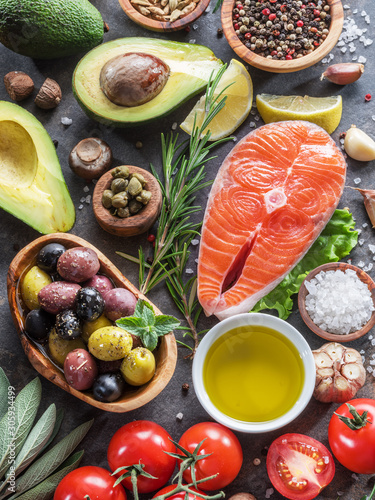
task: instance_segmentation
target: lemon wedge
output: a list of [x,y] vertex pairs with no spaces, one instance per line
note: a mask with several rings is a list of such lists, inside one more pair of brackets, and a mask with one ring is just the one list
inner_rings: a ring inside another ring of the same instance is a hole
[[324,97],[296,96],[282,96],[266,94],[259,94],[256,98],[257,109],[265,123],[268,123],[287,120],[304,120],[315,123],[323,128],[330,134],[337,128],[340,122],[342,114],[342,100],[341,96]]
[[[224,92],[221,96],[227,96],[226,102],[224,108],[216,115],[207,128],[203,132],[203,136],[209,129],[211,133],[210,141],[215,141],[228,136],[240,126],[249,114],[252,105],[253,91],[252,81],[250,76],[244,65],[236,60],[232,59],[228,67],[220,80],[215,92],[215,98],[227,85],[231,84]],[[206,96],[203,95],[180,126],[185,132],[191,135],[194,123],[194,119],[196,115],[196,125],[201,126],[205,117],[205,102]]]

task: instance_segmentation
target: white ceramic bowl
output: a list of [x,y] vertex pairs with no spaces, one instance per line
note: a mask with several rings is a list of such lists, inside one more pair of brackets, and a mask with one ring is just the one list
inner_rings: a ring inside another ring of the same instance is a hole
[[[224,320],[215,326],[205,335],[198,348],[194,358],[192,371],[194,388],[199,401],[210,416],[227,427],[240,432],[253,433],[269,432],[282,427],[294,420],[305,408],[311,399],[315,384],[315,365],[311,349],[302,335],[291,325],[285,321],[271,315],[259,313],[245,313]],[[214,342],[225,333],[235,328],[249,325],[256,325],[270,328],[279,332],[292,342],[297,349],[302,359],[304,370],[304,381],[302,390],[297,400],[291,409],[281,416],[272,420],[260,422],[249,422],[235,419],[223,413],[214,406],[206,391],[203,380],[203,369],[207,353]]]

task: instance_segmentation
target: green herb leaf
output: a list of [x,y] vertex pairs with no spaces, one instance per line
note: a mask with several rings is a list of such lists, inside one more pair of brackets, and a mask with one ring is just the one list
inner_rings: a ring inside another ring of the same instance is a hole
[[354,231],[355,225],[352,214],[345,210],[336,210],[319,237],[304,257],[292,270],[277,287],[259,301],[254,307],[251,312],[257,312],[267,309],[277,309],[280,318],[287,319],[291,313],[293,306],[293,301],[291,297],[298,292],[303,280],[311,270],[325,263],[338,261],[349,254],[352,249],[356,246],[358,238],[358,232]]
[[122,318],[116,321],[116,325],[124,329],[130,333],[139,336],[144,346],[151,351],[155,349],[157,345],[159,336],[164,336],[180,325],[180,321],[172,316],[162,315],[156,316],[151,305],[147,301],[140,299],[137,303],[134,314],[135,315]]
[[33,424],[41,399],[41,384],[39,379],[36,378],[25,386],[16,397],[14,401],[14,405],[10,406],[7,413],[3,417],[0,423],[0,479],[9,467],[8,459],[11,450],[17,456],[26,439]]
[[6,413],[8,409],[8,389],[10,388],[10,384],[8,379],[3,369],[1,367],[0,369],[0,420]]
[[171,316],[164,315],[160,315],[155,317],[155,322],[154,329],[159,337],[166,334],[177,328],[180,324],[180,321],[175,318]]
[[56,415],[54,428],[52,433],[50,437],[46,443],[43,449],[43,451],[50,445],[58,433],[60,429],[63,420],[64,414],[64,410],[62,409],[58,409]]
[[12,500],[16,498],[20,500],[49,500],[52,498],[53,494],[61,480],[70,472],[78,467],[81,461],[84,452],[82,451],[76,453],[62,464],[59,470],[36,486],[25,493],[20,495],[16,494],[8,499]]
[[[12,472],[18,474],[24,470],[37,456],[43,448],[53,431],[56,418],[56,408],[54,404],[51,404],[44,413],[32,429],[20,451],[16,458],[14,465],[15,470]],[[7,476],[11,473],[8,470]]]
[[92,420],[81,425],[75,429],[67,436],[58,443],[50,450],[30,466],[22,476],[16,482],[16,496],[11,498],[16,498],[22,493],[32,488],[46,478],[58,468],[67,458],[83,439],[92,425],[93,421]]

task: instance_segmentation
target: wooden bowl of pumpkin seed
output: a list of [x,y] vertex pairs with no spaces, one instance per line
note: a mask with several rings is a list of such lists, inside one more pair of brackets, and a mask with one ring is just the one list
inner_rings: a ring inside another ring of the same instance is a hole
[[208,7],[210,0],[119,0],[120,5],[129,18],[139,25],[152,31],[161,32],[169,32],[181,30],[198,19]]
[[152,227],[160,213],[162,202],[162,194],[160,186],[157,180],[151,173],[144,169],[131,165],[121,165],[107,172],[101,176],[95,187],[93,195],[93,210],[97,221],[104,230],[112,234],[120,236],[132,236],[144,233]]

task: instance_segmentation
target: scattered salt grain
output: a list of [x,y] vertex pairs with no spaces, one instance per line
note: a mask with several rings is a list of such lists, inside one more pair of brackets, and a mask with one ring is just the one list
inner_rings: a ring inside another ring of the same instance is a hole
[[366,265],[363,269],[363,271],[367,273],[373,269],[373,265],[375,264],[372,263],[370,263]]
[[255,121],[259,121],[260,120],[260,116],[256,115],[254,118]]
[[171,127],[171,128],[173,131],[176,130],[178,125],[177,122],[174,122]]
[[357,474],[354,473],[350,476],[356,481],[359,479]]
[[367,15],[367,12],[363,10],[361,13],[361,16],[364,17]]
[[371,359],[373,360],[370,360],[370,365],[374,366],[375,364],[375,359]]
[[83,191],[86,193],[88,193],[90,189],[88,186],[84,186]]
[[358,277],[355,271],[348,269],[344,272],[340,270],[334,271],[321,272],[308,282],[306,282],[306,286],[308,293],[306,297],[306,309],[312,320],[319,327],[328,332],[336,334],[347,334],[358,330],[369,321],[372,311],[375,310],[371,293],[366,285]]
[[186,268],[185,273],[188,274],[194,274],[194,271],[190,268]]
[[194,44],[196,43],[196,39],[191,39],[190,38],[189,43]]
[[205,13],[209,13],[211,9],[211,6],[210,5],[206,8]]
[[199,24],[193,24],[192,28],[193,26],[193,30],[197,30],[199,26],[197,25]]
[[249,124],[251,128],[255,128],[256,127],[256,123],[252,121],[253,122],[249,122],[251,123]]
[[371,345],[374,346],[375,346],[375,339],[372,339],[371,341]]
[[80,203],[84,203],[85,201],[85,197],[81,197],[80,199]]
[[359,261],[357,265],[359,266],[357,267],[363,268],[365,266],[365,262],[361,261]]
[[357,14],[358,13],[358,9],[354,9],[352,12],[353,14]]
[[179,412],[176,416],[176,420],[181,421],[182,421],[183,417],[183,413]]
[[369,367],[368,365],[367,370],[368,373],[372,373],[373,371],[373,369],[370,365]]
[[337,494],[339,496],[343,496],[344,492],[340,491],[338,491]]
[[238,140],[236,136],[233,136],[232,139],[233,142],[237,142],[237,140]]
[[365,354],[365,350],[362,349],[360,352],[360,354]]
[[352,59],[352,61],[357,61],[358,57],[356,54]]
[[327,58],[323,58],[322,60],[322,64],[327,64],[328,63],[328,59]]
[[62,117],[61,119],[61,123],[65,126],[70,126],[73,122],[74,121],[70,118],[66,117]]
[[365,62],[366,64],[367,59],[365,57],[361,56],[358,58],[358,63],[364,64]]
[[347,49],[347,47],[342,47],[341,50],[342,53],[346,53]]
[[193,239],[191,242],[192,245],[195,246],[199,244],[199,240],[197,239]]
[[197,263],[198,265],[199,260],[197,259],[199,258],[195,259],[195,263]]
[[[373,335],[369,335],[368,339],[371,340],[373,339]],[[375,356],[375,355],[373,356],[374,358]]]
[[346,4],[343,6],[343,9],[347,10],[350,9],[350,6]]
[[362,226],[363,228],[367,228],[368,227],[368,223],[363,223]]
[[274,489],[272,488],[268,488],[267,490],[266,488],[265,498],[268,499],[269,499],[274,492]]
[[359,178],[355,178],[354,181],[355,184],[359,184],[361,182],[361,178],[357,177]]
[[359,239],[358,242],[359,246],[362,246],[364,244],[365,240],[363,239]]
[[91,200],[91,195],[88,195],[85,199],[86,204],[90,204]]
[[375,245],[369,244],[368,247],[371,253],[374,254],[375,252]]
[[254,116],[255,114],[256,116],[256,110],[253,110],[253,108],[250,112],[250,114]]
[[84,206],[82,205],[84,204],[80,204],[78,207],[78,210],[82,210]]

